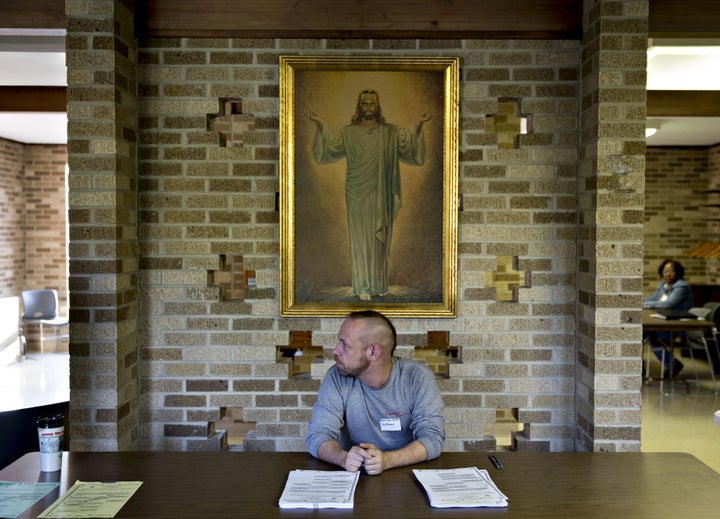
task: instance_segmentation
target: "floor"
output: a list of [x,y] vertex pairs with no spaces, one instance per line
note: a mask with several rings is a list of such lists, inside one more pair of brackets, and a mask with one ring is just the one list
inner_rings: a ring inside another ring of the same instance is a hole
[[[718,382],[713,385],[707,362],[695,361],[683,357],[682,361],[685,367],[677,379],[672,384],[668,381],[652,380],[644,383],[642,391],[642,402],[641,451],[646,452],[659,452],[678,451],[691,453],[720,474],[720,425],[715,424],[714,413],[720,409],[720,397],[714,393],[720,388],[720,375],[716,375]],[[650,370],[651,377],[658,377],[661,365],[653,358]],[[697,368],[700,384],[696,382],[693,368]]]
[[[707,363],[682,359],[686,367],[675,382],[653,380],[644,383],[642,391],[642,410],[641,451],[646,452],[673,451],[689,452],[720,473],[720,425],[714,424],[714,412],[720,409],[720,397],[715,394]],[[24,361],[0,368],[0,411],[43,405],[49,400],[58,401],[69,399],[69,356],[65,353],[29,354]],[[653,359],[650,371],[651,377],[659,374],[659,364]],[[698,368],[700,383],[696,383],[693,366]]]

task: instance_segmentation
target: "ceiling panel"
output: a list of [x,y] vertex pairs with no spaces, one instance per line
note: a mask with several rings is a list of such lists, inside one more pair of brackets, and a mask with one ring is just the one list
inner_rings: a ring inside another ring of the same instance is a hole
[[0,137],[10,140],[30,144],[67,144],[67,115],[63,112],[0,112]]
[[0,85],[5,86],[21,85],[26,86],[67,86],[65,58],[65,52],[4,51],[0,51]]

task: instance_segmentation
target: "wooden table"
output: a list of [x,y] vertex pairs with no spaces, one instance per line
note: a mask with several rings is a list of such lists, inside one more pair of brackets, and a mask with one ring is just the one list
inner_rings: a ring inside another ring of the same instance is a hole
[[305,517],[418,518],[432,517],[473,518],[488,516],[535,518],[615,518],[716,517],[720,508],[720,475],[688,453],[495,453],[505,468],[494,469],[486,453],[444,453],[438,459],[417,465],[422,468],[452,468],[472,466],[487,469],[498,486],[510,499],[507,509],[436,509],[429,506],[425,493],[408,467],[392,469],[377,476],[362,474],[356,492],[353,510],[280,510],[278,501],[290,470],[297,468],[327,470],[336,469],[303,453],[215,452],[94,452],[65,454],[62,471],[52,474],[39,473],[39,453],[27,454],[0,472],[0,480],[29,482],[55,479],[61,482],[60,487],[22,515],[21,519],[34,518],[77,480],[88,481],[139,480],[145,482],[118,514],[118,518],[193,519]]
[[[643,309],[642,322],[643,332],[665,332],[670,333],[670,365],[673,366],[675,345],[675,333],[700,332],[705,349],[708,356],[708,361],[712,363],[712,358],[705,337],[706,333],[713,334],[715,323],[704,319],[662,319],[651,316],[656,311],[652,309]],[[711,369],[714,370],[714,368],[711,363]],[[670,371],[672,380],[672,369]]]
[[695,331],[710,332],[713,330],[714,322],[702,319],[662,319],[651,316],[657,311],[650,309],[643,309],[642,320],[643,331],[655,331],[682,332]]

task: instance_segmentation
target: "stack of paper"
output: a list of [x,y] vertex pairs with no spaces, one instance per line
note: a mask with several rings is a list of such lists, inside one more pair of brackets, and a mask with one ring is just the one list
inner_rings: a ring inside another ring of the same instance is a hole
[[0,518],[14,518],[20,515],[25,511],[60,485],[58,482],[46,482],[24,483],[9,481],[0,481]]
[[353,508],[354,494],[359,478],[359,472],[299,470],[294,470],[289,473],[287,482],[279,501],[279,508]]
[[659,309],[651,313],[651,317],[666,320],[697,320],[698,316],[690,312],[669,310],[663,309]]
[[508,507],[508,499],[496,486],[486,470],[473,467],[464,468],[435,470],[429,469],[413,469],[415,476],[423,486],[428,496],[431,506],[439,508],[462,507]]

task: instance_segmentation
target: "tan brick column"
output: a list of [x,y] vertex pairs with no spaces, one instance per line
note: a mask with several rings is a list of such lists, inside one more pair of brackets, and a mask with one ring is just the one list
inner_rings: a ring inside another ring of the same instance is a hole
[[137,128],[135,85],[135,45],[133,31],[133,15],[122,1],[104,0],[71,0],[66,3],[67,25],[69,193],[71,322],[70,433],[72,450],[132,450],[138,445],[137,318],[136,136]]
[[578,333],[576,383],[576,449],[594,451],[640,451],[640,392],[642,261],[646,95],[646,56],[648,17],[648,2],[585,0],[583,17],[581,142],[578,181],[579,190],[578,283]]

